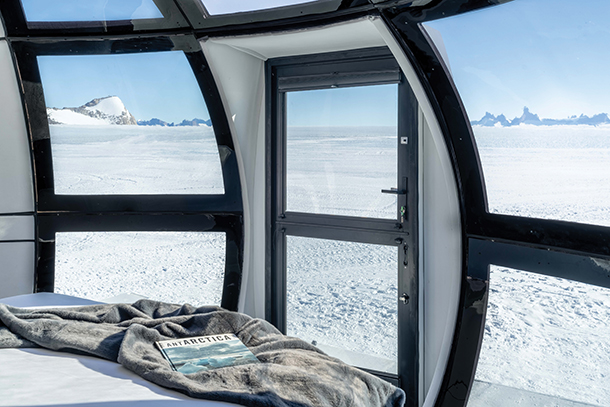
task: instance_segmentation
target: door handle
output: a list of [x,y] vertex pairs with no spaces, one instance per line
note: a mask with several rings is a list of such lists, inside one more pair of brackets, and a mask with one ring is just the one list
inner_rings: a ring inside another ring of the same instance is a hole
[[407,194],[405,190],[399,190],[396,188],[392,188],[390,189],[382,189],[381,192],[383,193],[390,194],[403,195]]

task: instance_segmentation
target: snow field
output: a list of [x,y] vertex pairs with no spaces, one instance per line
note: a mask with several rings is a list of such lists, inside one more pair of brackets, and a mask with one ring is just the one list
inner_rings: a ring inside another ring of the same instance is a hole
[[355,129],[351,127],[329,128],[291,127],[288,131],[287,156],[287,209],[291,211],[350,216],[395,219],[397,211],[395,195],[381,193],[381,189],[389,189],[397,186],[397,176],[396,127],[365,127]]
[[113,194],[137,195],[156,194],[224,194],[222,170],[212,127],[205,126],[191,127],[157,127],[109,125],[105,126],[78,126],[50,125],[51,134],[55,185],[56,194],[76,195]]
[[[573,406],[591,405],[610,406],[610,290],[520,271],[494,267],[490,278],[491,292],[483,345],[471,405],[482,407],[493,386],[507,406],[526,400],[524,405]],[[485,177],[491,212],[575,221],[610,226],[610,126],[520,126],[508,128],[474,128]],[[288,241],[288,332],[320,345],[374,356],[385,361],[396,358],[396,248],[289,236]],[[224,240],[207,234],[169,233],[66,233],[57,235],[56,281],[58,292],[97,299],[130,292],[169,302],[219,303],[224,263]],[[202,132],[202,128],[179,128],[186,133],[169,133],[167,128],[128,126],[106,126],[113,129],[84,141],[81,127],[50,126],[62,129],[53,144],[56,184],[61,193],[79,194],[106,193],[217,193],[222,184],[218,162],[216,146],[200,143],[190,131]],[[394,196],[381,194],[379,190],[396,186],[388,161],[395,160],[393,136],[387,128],[354,133],[354,128],[311,136],[302,128],[295,134],[288,171],[288,209],[319,213],[387,217],[395,216]],[[136,127],[141,133],[122,136],[115,128]]]
[[382,360],[382,364],[387,365],[383,360],[395,361],[397,356],[397,247],[287,236],[287,296],[288,334],[318,344],[346,350],[354,353],[374,356]]
[[56,234],[56,255],[55,292],[98,300],[102,300],[124,294],[135,294],[165,302],[176,303],[189,303],[194,306],[209,305],[220,305],[223,284],[225,263],[225,234],[216,232],[71,232]]
[[[501,267],[493,266],[491,270],[489,304],[486,317],[485,334],[476,375],[476,381],[500,385],[529,392],[548,395],[556,399],[563,399],[600,406],[610,406],[610,290],[577,282]],[[475,398],[472,405],[480,406]]]

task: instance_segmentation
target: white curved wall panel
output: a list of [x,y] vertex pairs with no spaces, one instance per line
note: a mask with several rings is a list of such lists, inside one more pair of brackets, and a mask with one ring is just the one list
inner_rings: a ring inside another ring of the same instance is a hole
[[21,241],[25,240],[34,241],[35,237],[35,227],[34,216],[0,216],[0,242],[5,241]]
[[0,214],[34,212],[34,200],[32,170],[29,146],[23,110],[13,62],[7,41],[0,39],[0,88],[1,92],[0,101]]
[[34,242],[0,242],[0,278],[2,282],[0,285],[0,298],[32,293],[34,286],[34,269],[35,247]]
[[265,280],[256,270],[264,270],[265,266],[265,163],[264,159],[265,145],[264,96],[265,91],[264,68],[264,61],[227,45],[210,41],[202,41],[202,48],[210,64],[236,137],[236,148],[240,162],[243,190],[245,235],[244,264],[239,310],[256,317],[264,318],[265,314],[264,302]]

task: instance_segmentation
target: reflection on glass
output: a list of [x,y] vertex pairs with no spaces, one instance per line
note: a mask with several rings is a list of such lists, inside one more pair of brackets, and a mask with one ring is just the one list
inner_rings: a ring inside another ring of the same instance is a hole
[[379,85],[375,86],[293,92],[287,93],[287,145],[286,149],[287,175],[287,210],[310,213],[396,219],[396,195],[380,193],[382,189],[388,189],[397,186],[397,85]]
[[479,359],[474,386],[468,403],[469,407],[526,405],[565,406],[607,406],[610,396],[610,290],[554,277],[549,277],[507,268],[492,266],[490,280],[490,295],[485,328],[485,334]]
[[396,373],[397,348],[397,247],[287,236],[287,334],[301,338],[318,346],[325,352],[350,364],[385,372]]
[[314,2],[317,0],[250,0],[246,1],[242,0],[201,0],[210,15],[218,15],[269,9],[286,6],[308,3]]
[[206,305],[220,305],[223,286],[225,262],[225,234],[215,232],[72,232],[70,233],[56,233],[55,292],[96,300],[105,300],[124,294],[133,294],[155,300],[173,303],[188,303],[195,306]]
[[153,0],[86,0],[21,0],[26,19],[29,22],[93,21],[114,21],[140,19],[164,18],[155,4]]
[[191,68],[183,51],[133,54],[68,56],[38,56],[50,130],[56,194],[78,195],[140,194],[224,194],[224,189],[218,148],[208,112]]
[[610,11],[610,3],[601,1],[534,0],[511,2],[495,7],[425,24],[441,33],[435,37],[439,49],[446,48],[451,72],[472,124],[484,171],[490,212],[532,217],[573,221],[610,226],[610,212],[607,207],[610,196],[610,106],[606,96],[610,91],[606,70],[610,62],[610,55],[600,52],[610,40],[606,17]]

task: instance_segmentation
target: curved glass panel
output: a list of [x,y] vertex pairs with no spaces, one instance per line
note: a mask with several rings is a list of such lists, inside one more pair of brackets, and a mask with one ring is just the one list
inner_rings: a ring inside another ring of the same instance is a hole
[[521,216],[572,221],[610,226],[610,143],[610,98],[610,82],[606,73],[610,55],[604,51],[610,41],[610,32],[607,28],[607,16],[610,11],[610,3],[594,0],[576,2],[569,0],[517,0],[499,6],[428,23],[425,27],[435,29],[440,35],[431,34],[439,50],[446,49],[447,63],[472,124],[484,172],[490,212]]
[[610,290],[564,279],[546,276],[492,265],[490,277],[490,292],[484,334],[475,380],[468,403],[468,407],[525,405],[582,407],[589,406],[607,406],[610,399],[610,315],[607,310],[610,305]]
[[188,303],[195,306],[208,305],[220,305],[223,289],[225,265],[225,234],[220,232],[71,232],[56,234],[55,281],[55,292],[95,300],[106,300],[123,295],[130,294],[165,302],[176,303]]
[[55,193],[67,195],[95,195],[194,194],[224,194],[224,186],[219,154],[209,114],[194,74],[183,51],[169,52],[100,55],[38,56],[38,62],[44,92],[51,138]]
[[163,18],[163,16],[155,4],[153,0],[89,0],[85,1],[81,0],[21,0],[26,19],[29,22],[96,21],[115,21],[141,19],[150,19]]
[[201,0],[210,15],[218,15],[252,11],[269,9],[292,5],[316,2],[318,0],[251,0],[247,1],[239,0]]

